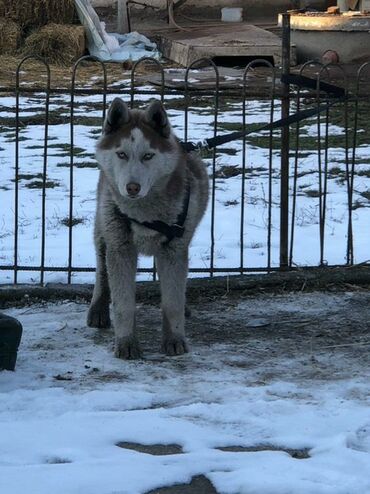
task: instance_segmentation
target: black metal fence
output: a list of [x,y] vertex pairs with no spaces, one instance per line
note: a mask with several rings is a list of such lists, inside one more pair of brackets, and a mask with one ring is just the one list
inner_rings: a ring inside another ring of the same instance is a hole
[[[94,62],[88,57],[81,58],[74,67],[69,91],[52,87],[49,64],[38,58],[44,76],[43,83],[36,87],[23,80],[28,61],[36,57],[27,57],[17,66],[15,87],[0,87],[0,229],[0,263],[1,283],[61,281],[68,282],[87,280],[94,270],[92,232],[94,191],[98,171],[93,157],[94,139],[98,137],[108,104],[114,96],[120,96],[138,107],[154,96],[164,101],[177,134],[185,141],[196,141],[240,130],[247,135],[229,144],[200,151],[209,167],[211,194],[206,220],[198,233],[191,258],[190,271],[195,276],[213,276],[219,273],[267,272],[280,269],[294,269],[298,266],[339,265],[366,262],[369,257],[370,158],[369,87],[370,62],[363,65],[350,79],[342,67],[310,62],[301,67],[296,84],[308,77],[314,83],[308,88],[286,82],[282,85],[274,67],[266,61],[256,60],[246,67],[240,79],[228,85],[213,62],[204,58],[188,67],[175,89],[166,83],[166,72],[160,62],[145,58],[133,66],[130,80],[114,87],[107,84],[107,66],[99,62],[98,85],[83,88],[78,82],[79,67]],[[154,85],[137,82],[138,70],[147,64],[155,64],[160,84]],[[205,64],[213,72],[213,87],[198,84],[194,77]],[[280,119],[296,114],[309,117],[277,127],[270,124]],[[138,273],[155,276],[154,266],[146,261]],[[255,89],[261,80],[263,88],[262,93]]]

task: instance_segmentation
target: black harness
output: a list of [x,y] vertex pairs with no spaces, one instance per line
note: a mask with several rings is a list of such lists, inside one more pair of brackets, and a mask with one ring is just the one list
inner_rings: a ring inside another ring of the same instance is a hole
[[183,204],[183,208],[181,212],[177,218],[176,223],[170,225],[164,222],[158,220],[151,222],[145,221],[141,222],[133,218],[127,217],[128,221],[155,231],[167,237],[167,240],[162,245],[167,245],[175,238],[181,238],[183,235],[185,230],[184,225],[187,217],[189,205],[190,197],[190,188],[191,187],[187,186],[184,198]]

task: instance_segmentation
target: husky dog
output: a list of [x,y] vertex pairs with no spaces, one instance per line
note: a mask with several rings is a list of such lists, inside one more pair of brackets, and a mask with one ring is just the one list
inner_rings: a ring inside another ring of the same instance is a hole
[[97,147],[96,156],[101,171],[98,185],[95,227],[95,244],[97,256],[96,282],[87,321],[89,326],[101,328],[110,326],[109,304],[112,299],[115,336],[115,356],[129,360],[142,356],[135,332],[135,281],[138,254],[154,255],[160,281],[162,304],[163,330],[162,349],[168,355],[180,355],[188,351],[184,330],[185,290],[188,266],[188,249],[195,230],[206,209],[208,198],[208,177],[205,165],[195,154],[186,154],[173,132],[165,110],[161,103],[155,99],[145,110],[130,110],[120,98],[116,98],[110,106]]

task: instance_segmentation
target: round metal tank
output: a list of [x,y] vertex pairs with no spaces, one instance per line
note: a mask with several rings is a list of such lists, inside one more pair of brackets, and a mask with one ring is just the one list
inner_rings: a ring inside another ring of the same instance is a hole
[[291,13],[291,42],[296,45],[298,63],[313,59],[320,59],[325,52],[329,50],[333,50],[338,54],[339,62],[344,63],[355,61],[357,59],[370,58],[370,14],[347,12],[335,15],[321,12],[316,13]]

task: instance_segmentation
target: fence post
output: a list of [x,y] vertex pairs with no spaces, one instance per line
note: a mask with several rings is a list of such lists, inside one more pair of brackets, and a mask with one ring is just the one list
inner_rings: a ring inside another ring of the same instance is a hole
[[117,3],[117,32],[121,34],[125,34],[129,32],[130,31],[129,26],[129,24],[127,14],[127,0],[118,0]]
[[[289,232],[289,149],[290,145],[289,140],[289,125],[282,127],[281,138],[281,165],[280,188],[280,269],[288,269],[288,254]],[[288,75],[290,71],[290,15],[285,12],[282,16],[283,37],[282,35],[282,75]],[[288,83],[284,82],[282,85],[282,94],[281,117],[283,119],[289,117],[290,107],[290,99],[289,94],[290,88]]]

